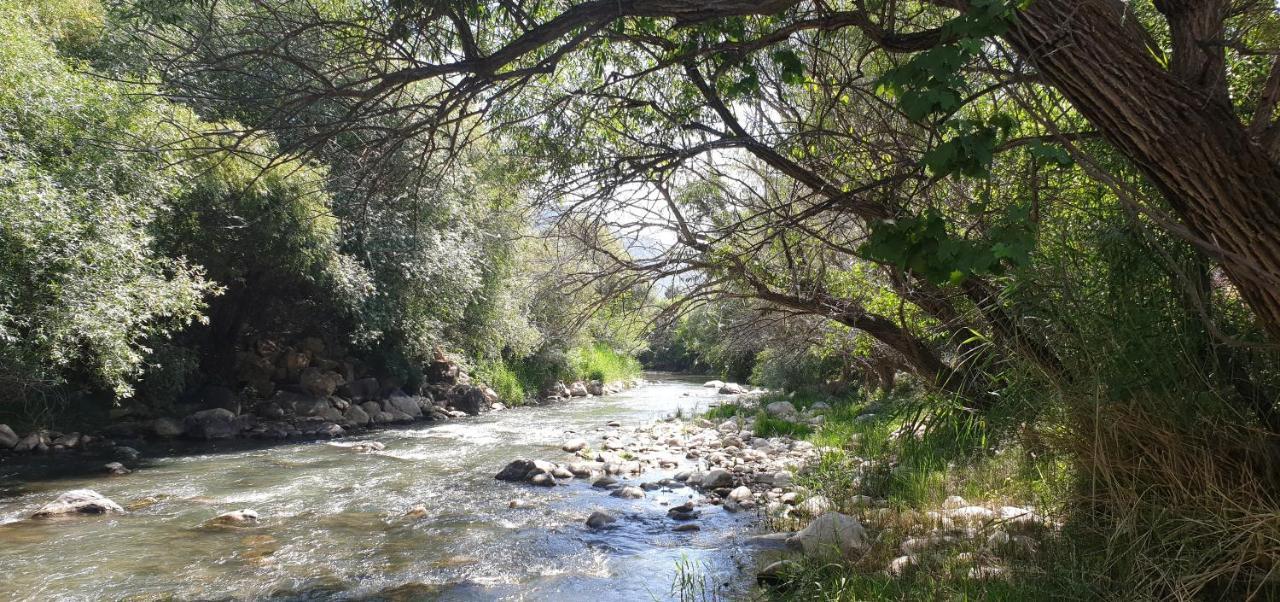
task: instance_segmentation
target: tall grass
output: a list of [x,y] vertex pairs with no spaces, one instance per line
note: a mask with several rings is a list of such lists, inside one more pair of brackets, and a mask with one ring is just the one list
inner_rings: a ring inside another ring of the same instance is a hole
[[606,383],[627,380],[639,377],[643,371],[640,362],[633,357],[616,351],[607,345],[601,343],[575,348],[568,353],[568,378],[587,380],[598,380]]

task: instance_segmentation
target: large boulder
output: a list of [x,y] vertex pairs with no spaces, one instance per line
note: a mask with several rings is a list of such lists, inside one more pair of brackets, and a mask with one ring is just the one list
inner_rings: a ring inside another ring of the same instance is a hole
[[458,364],[442,358],[438,358],[427,366],[425,373],[426,381],[432,384],[438,384],[453,385],[459,382],[460,370]]
[[235,437],[241,430],[241,424],[233,413],[223,408],[215,408],[196,412],[187,416],[184,422],[186,436],[198,439],[223,439]]
[[597,396],[603,396],[605,393],[605,388],[602,382],[598,381],[593,381],[586,385],[587,390],[589,394]]
[[470,415],[477,415],[489,408],[489,402],[481,389],[468,385],[458,385],[451,390],[447,400],[449,408],[464,412]]
[[11,449],[18,443],[20,439],[16,433],[6,424],[0,424],[0,449]]
[[51,443],[47,434],[40,432],[33,432],[22,438],[13,446],[13,451],[22,453],[25,452],[43,452],[48,451]]
[[586,525],[590,528],[595,529],[601,529],[607,527],[616,521],[616,518],[603,511],[594,511],[588,518],[586,521]]
[[584,383],[580,381],[577,381],[569,385],[569,397],[585,397],[589,395],[589,391]]
[[296,381],[299,379],[303,371],[310,366],[310,357],[304,353],[298,352],[293,350],[289,350],[280,355],[277,365],[277,370],[276,374],[277,380]]
[[736,383],[726,383],[720,387],[718,391],[721,394],[728,394],[733,395],[746,393],[746,390],[740,385]]
[[782,417],[794,417],[799,413],[791,402],[787,401],[778,401],[768,404],[765,408],[766,413],[773,416]]
[[343,414],[343,425],[362,427],[366,426],[370,423],[372,419],[370,415],[359,405],[352,404]]
[[385,402],[387,412],[398,411],[415,418],[419,418],[423,416],[421,406],[417,398],[401,395],[394,395]]
[[824,514],[813,521],[804,529],[788,540],[788,545],[799,549],[807,556],[822,559],[852,559],[866,551],[869,545],[866,531],[857,518],[833,511]]
[[735,483],[731,473],[725,470],[720,469],[716,469],[708,472],[702,477],[701,484],[704,488],[714,489],[731,487]]
[[725,382],[718,380],[714,380],[704,383],[703,386],[705,388],[709,388],[718,389],[724,386]]
[[68,491],[60,495],[56,499],[37,510],[31,517],[36,518],[44,518],[77,514],[102,514],[124,512],[123,508],[109,499],[94,491],[86,489]]
[[303,390],[312,395],[320,397],[326,397],[333,394],[343,381],[343,377],[335,372],[323,371],[315,367],[309,367],[300,372],[299,383]]
[[498,473],[494,478],[505,481],[523,481],[536,469],[535,462],[531,460],[521,458],[511,462]]
[[168,417],[160,417],[151,422],[151,429],[156,436],[164,438],[172,438],[180,436],[185,432],[185,427],[183,423],[174,418]]

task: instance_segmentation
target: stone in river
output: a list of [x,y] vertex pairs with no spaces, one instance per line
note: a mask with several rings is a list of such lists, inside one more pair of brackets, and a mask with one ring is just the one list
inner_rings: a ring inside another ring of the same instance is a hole
[[576,452],[584,449],[588,447],[588,444],[586,440],[582,438],[574,438],[576,439],[571,439],[562,444],[561,449],[566,452]]
[[232,511],[221,514],[209,520],[206,524],[210,525],[237,526],[256,524],[260,518],[256,511],[249,509],[241,509],[243,510]]
[[602,489],[614,487],[618,484],[618,480],[607,476],[596,480],[592,484],[593,487]]
[[733,484],[733,475],[725,470],[717,469],[709,472],[702,477],[700,484],[704,487],[713,489],[718,488],[731,487]]
[[528,480],[530,483],[536,486],[549,487],[553,487],[557,485],[556,479],[550,473],[538,473]]
[[616,522],[616,518],[602,511],[595,511],[590,515],[586,521],[586,525],[593,529],[599,529],[604,528]]
[[700,526],[696,524],[692,523],[686,523],[675,526],[672,531],[679,532],[695,532],[700,530]]
[[131,472],[129,469],[119,462],[111,462],[104,466],[105,471],[112,475],[126,475]]
[[123,508],[111,500],[92,490],[83,489],[69,491],[60,495],[52,502],[42,507],[33,514],[33,518],[42,518],[78,514],[103,514],[124,512]]
[[533,461],[521,458],[511,462],[494,477],[499,480],[510,481],[522,481],[526,479],[530,472],[535,469],[535,465]]
[[645,493],[641,488],[633,486],[627,486],[620,488],[611,493],[611,496],[627,499],[640,499],[645,497]]

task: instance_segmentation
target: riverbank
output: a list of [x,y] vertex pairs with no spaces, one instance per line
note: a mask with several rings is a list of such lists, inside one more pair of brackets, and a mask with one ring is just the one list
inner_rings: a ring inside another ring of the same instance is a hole
[[[767,491],[760,524],[773,534],[756,539],[764,545],[755,568],[763,597],[783,599],[995,599],[1017,600],[1083,596],[1082,581],[1053,582],[1045,568],[1059,551],[1061,525],[1053,516],[1063,492],[1053,489],[1066,480],[1063,467],[1050,457],[1039,457],[1018,445],[990,441],[984,428],[959,426],[952,420],[935,420],[930,412],[903,412],[910,399],[828,399],[775,395],[728,401],[706,413],[716,420],[729,417],[754,432],[779,433],[769,440],[779,447],[811,446],[817,459],[797,469],[792,485]],[[805,534],[815,530],[828,536],[820,546],[805,545]]]

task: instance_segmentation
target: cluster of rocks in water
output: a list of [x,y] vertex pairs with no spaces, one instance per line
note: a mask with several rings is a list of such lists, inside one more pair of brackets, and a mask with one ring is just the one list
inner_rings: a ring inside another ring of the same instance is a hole
[[[133,404],[113,411],[111,424],[96,434],[39,430],[20,436],[8,426],[0,423],[0,455],[111,449],[118,440],[172,439],[211,440],[242,438],[285,440],[339,437],[356,430],[382,426],[465,417],[505,408],[496,392],[481,383],[473,383],[468,375],[438,351],[434,360],[426,366],[424,383],[411,393],[397,379],[371,377],[344,349],[311,337],[284,348],[271,340],[258,340],[253,349],[237,353],[236,364],[239,393],[226,386],[206,386],[195,399],[161,410]],[[542,394],[543,401],[621,392],[625,383],[578,382],[558,383]],[[128,460],[137,454],[125,452],[119,459]],[[107,467],[108,472],[123,474],[120,470]]]
[[[755,437],[753,417],[739,416],[715,424],[703,417],[687,421],[673,417],[626,433],[612,422],[594,447],[582,436],[566,440],[561,449],[572,458],[560,461],[520,458],[509,463],[494,478],[548,488],[581,480],[615,497],[641,500],[654,490],[672,491],[683,486],[698,492],[681,505],[665,509],[674,532],[698,531],[697,521],[710,507],[729,512],[754,511],[776,526],[790,526],[799,529],[747,538],[745,545],[781,552],[785,557],[764,567],[758,576],[763,583],[775,579],[795,563],[794,554],[826,561],[857,561],[867,557],[872,546],[886,537],[903,537],[900,549],[884,569],[891,574],[902,574],[930,553],[969,544],[981,553],[966,553],[973,562],[972,576],[990,578],[1003,575],[999,554],[1030,550],[1036,546],[1031,534],[1045,527],[1045,521],[1030,508],[1013,506],[989,507],[970,504],[953,495],[936,511],[920,513],[889,508],[886,501],[853,494],[837,503],[794,482],[797,476],[816,464],[828,450],[788,437]],[[826,408],[820,406],[800,412],[790,402],[774,402],[764,407],[767,414],[812,423]],[[598,509],[584,521],[589,529],[605,529],[617,525],[618,518]],[[856,459],[865,471],[873,469],[877,461]],[[750,395],[739,398],[744,405],[756,401]],[[646,479],[645,473],[660,471],[662,476]]]

